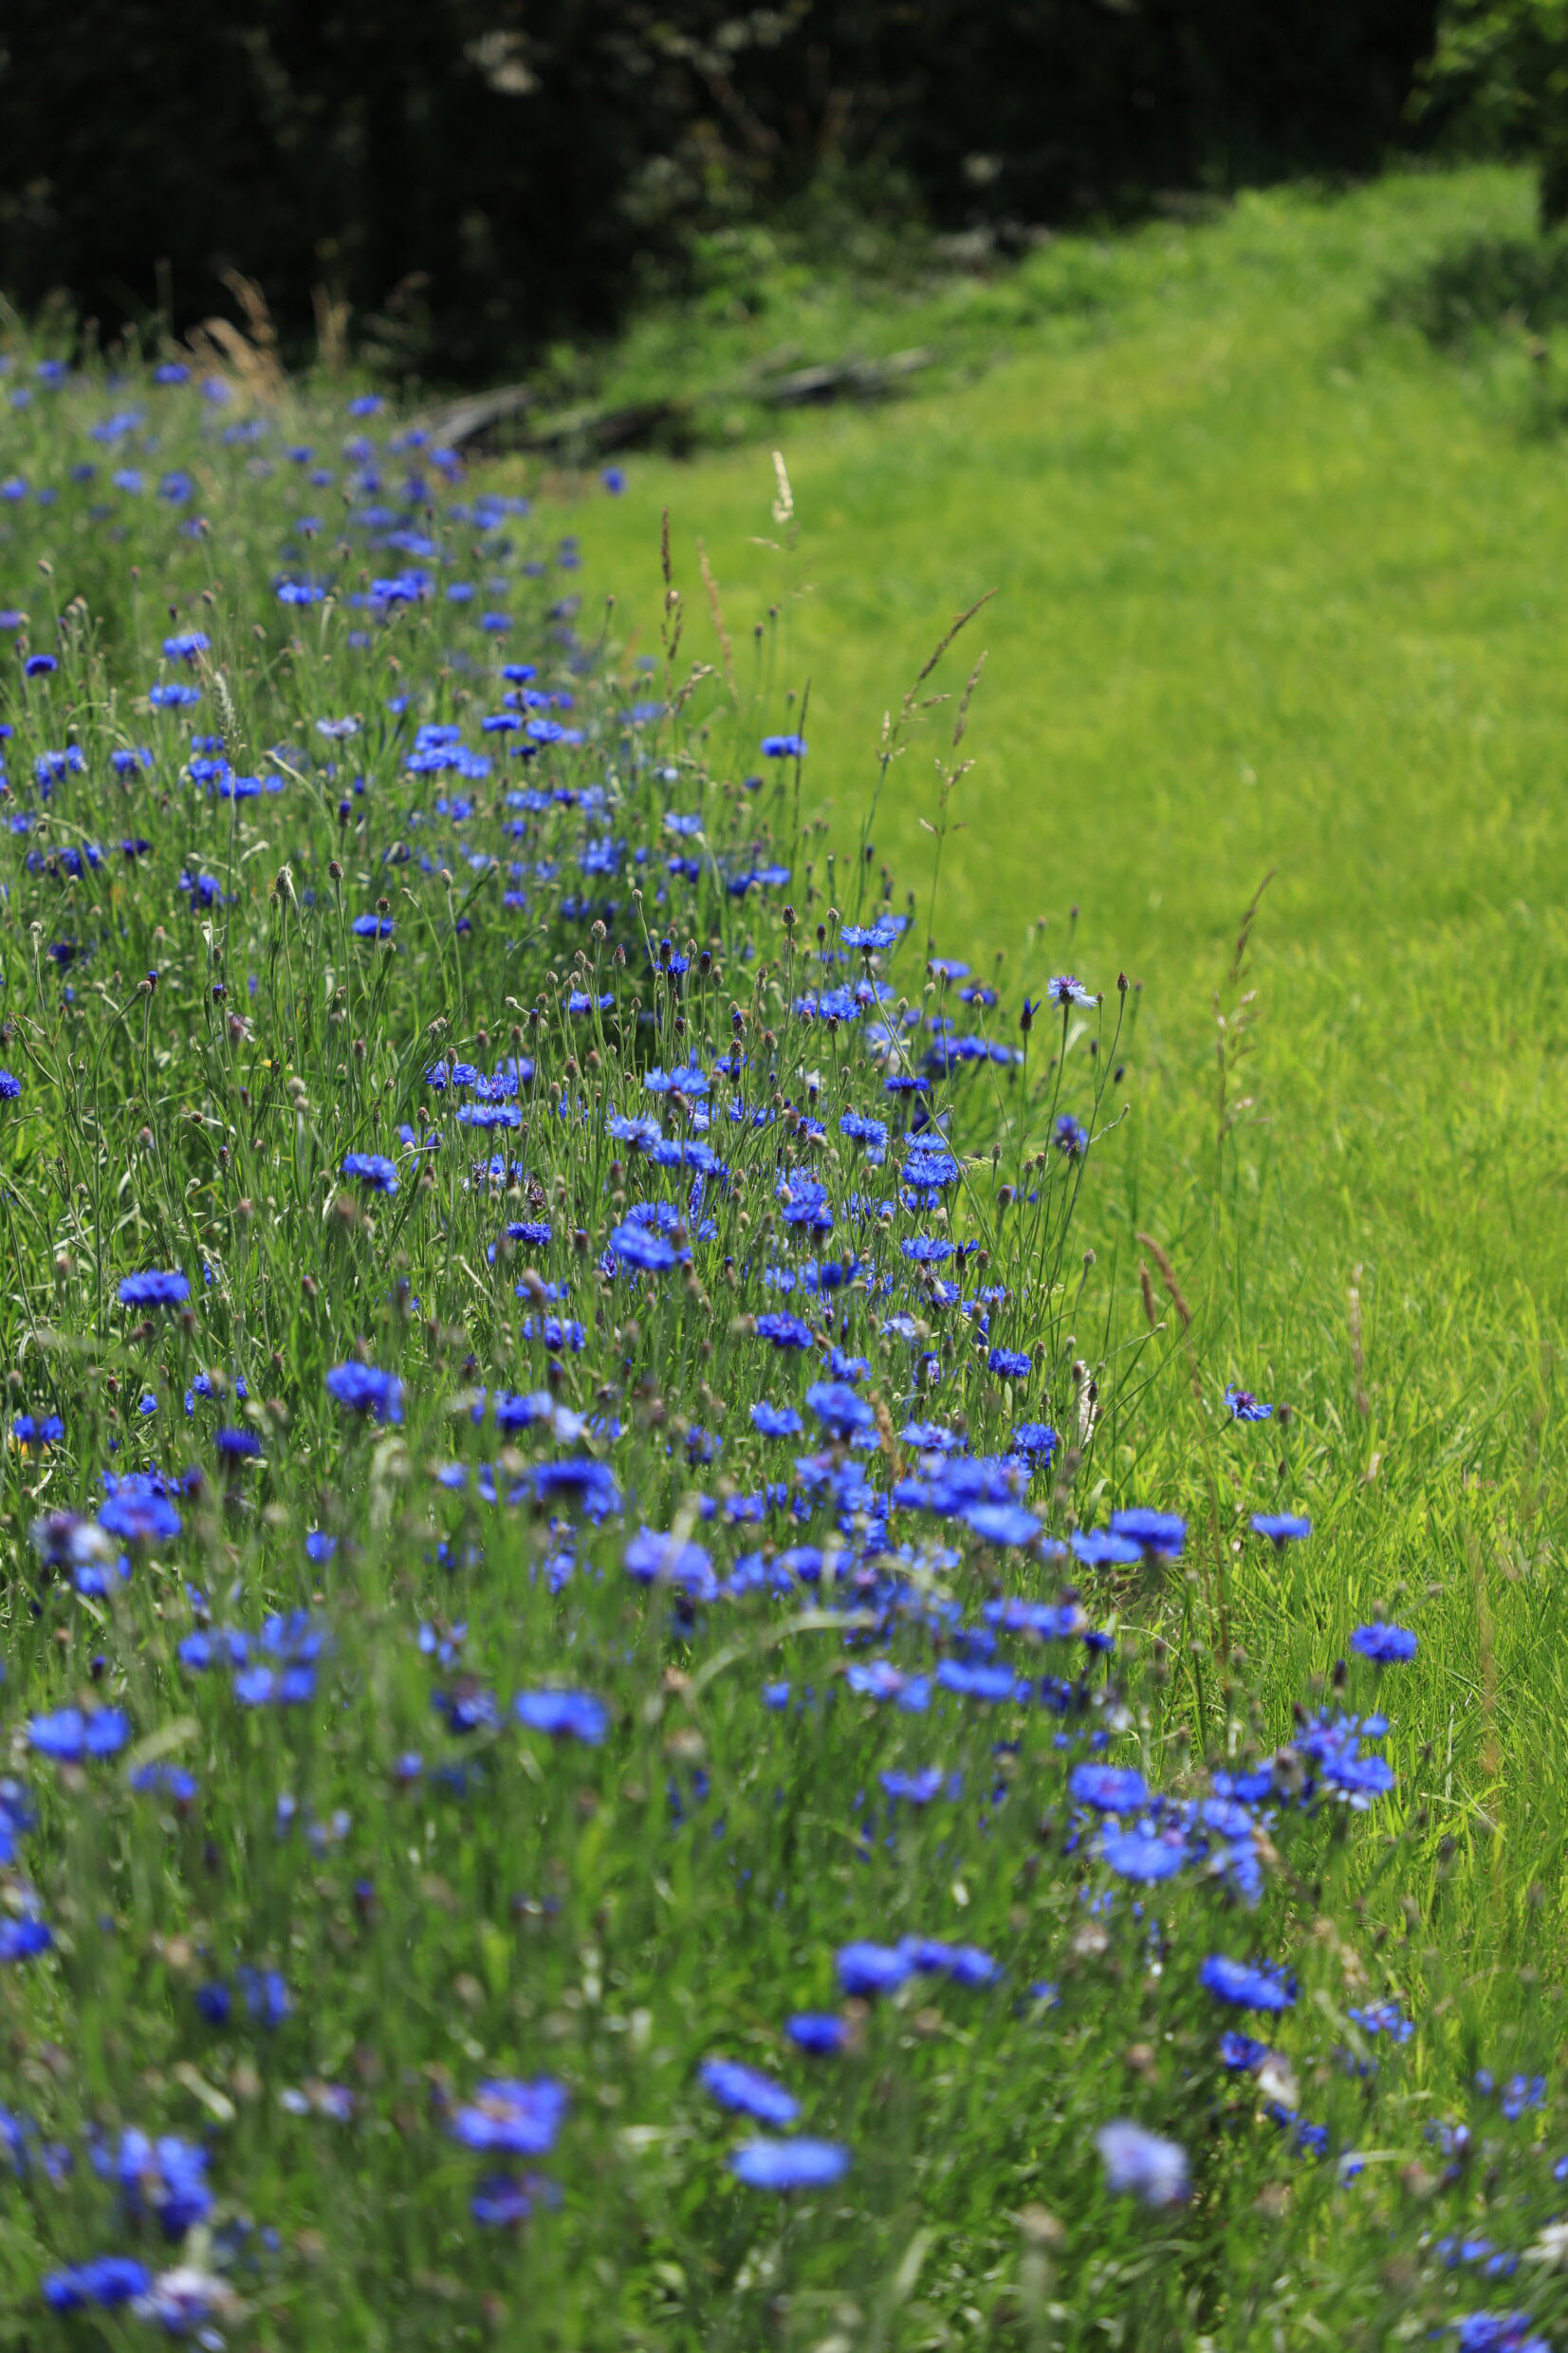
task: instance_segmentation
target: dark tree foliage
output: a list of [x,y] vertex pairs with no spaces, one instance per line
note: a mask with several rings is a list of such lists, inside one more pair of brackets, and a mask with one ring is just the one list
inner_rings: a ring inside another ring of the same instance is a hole
[[1371,168],[1398,131],[1415,68],[1431,45],[1433,0],[804,0],[736,13],[705,0],[9,0],[0,16],[0,284],[27,306],[62,288],[109,334],[167,307],[177,326],[224,306],[226,270],[253,277],[289,337],[308,340],[316,289],[342,301],[387,358],[454,377],[519,361],[552,338],[610,327],[639,283],[676,283],[692,232],[784,201],[826,174],[850,186],[896,187],[916,212],[949,228],[991,218],[1025,223],[1134,212],[1156,193]]
[[1537,163],[1541,227],[1551,231],[1568,221],[1568,9],[1563,0],[1446,0],[1440,11],[1436,55],[1422,75],[1421,110],[1437,127],[1457,131],[1462,143],[1480,150],[1531,156]]

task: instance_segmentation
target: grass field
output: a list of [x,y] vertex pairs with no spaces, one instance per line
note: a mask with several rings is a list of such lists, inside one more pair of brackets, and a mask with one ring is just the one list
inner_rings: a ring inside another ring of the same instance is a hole
[[[1423,280],[1439,255],[1529,237],[1531,191],[1522,174],[1399,176],[1335,201],[1286,193],[1245,198],[1224,222],[1051,248],[1006,284],[960,296],[958,350],[976,359],[975,309],[992,322],[997,356],[978,382],[893,411],[797,421],[784,444],[802,540],[791,565],[766,548],[772,470],[755,447],[685,466],[636,465],[626,497],[589,510],[583,548],[649,629],[659,511],[667,504],[695,636],[706,616],[693,543],[701,535],[737,641],[778,601],[790,676],[810,678],[815,795],[857,824],[875,785],[880,721],[954,612],[996,590],[943,672],[950,689],[981,645],[988,657],[944,867],[944,945],[977,956],[1016,946],[1023,920],[1103,983],[1120,967],[1145,984],[1132,1096],[1101,1249],[1144,1220],[1162,1230],[1201,1299],[1205,1354],[1303,1409],[1291,1473],[1347,1539],[1335,1573],[1360,1601],[1435,1579],[1432,1711],[1471,1762],[1445,1825],[1466,1844],[1496,1814],[1503,1855],[1483,1854],[1486,1902],[1539,1875],[1554,1847],[1529,1827],[1558,1672],[1540,1619],[1556,1555],[1550,1510],[1563,1480],[1557,1388],[1565,1273],[1557,1234],[1568,1162],[1562,1083],[1568,803],[1563,794],[1568,455],[1537,423],[1529,360],[1504,332],[1460,358],[1435,356],[1384,298]],[[1251,957],[1251,1050],[1237,1091],[1256,1100],[1219,1156],[1215,1015],[1243,913],[1268,874]],[[876,815],[877,844],[902,874],[930,873],[939,719],[894,770]],[[1355,1379],[1348,1293],[1357,1288],[1368,1375]],[[1478,1657],[1478,1608],[1500,1647],[1495,1690]]]
[[[896,295],[786,285],[763,318],[688,324],[693,380],[828,331],[943,355],[928,395],[791,428],[785,491],[766,444],[630,469],[625,491],[462,470],[341,388],[44,367],[18,337],[0,417],[6,724],[0,980],[8,1777],[0,1783],[0,2343],[121,2348],[168,2333],[256,2347],[1018,2348],[1544,2347],[1563,2341],[1564,1642],[1560,1432],[1566,474],[1539,361],[1508,320],[1438,351],[1413,325],[1436,264],[1529,234],[1522,178],[1474,173],[1245,200],[1219,220],[1048,247],[1008,278]],[[656,382],[679,339],[667,319],[628,346],[625,383]],[[953,616],[994,589],[924,685],[903,696]]]

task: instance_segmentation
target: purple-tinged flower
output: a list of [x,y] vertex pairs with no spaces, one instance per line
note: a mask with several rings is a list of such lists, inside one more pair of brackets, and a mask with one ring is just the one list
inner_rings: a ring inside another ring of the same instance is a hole
[[1231,1386],[1225,1391],[1224,1403],[1234,1421],[1245,1423],[1254,1423],[1265,1421],[1272,1417],[1274,1410],[1272,1404],[1262,1402],[1249,1391]]
[[1098,1000],[1074,974],[1051,976],[1046,985],[1046,1001],[1065,1009],[1074,1005],[1085,1009],[1093,1009]]
[[449,2128],[452,2138],[476,2152],[532,2157],[547,2154],[554,2144],[569,2103],[563,2086],[550,2079],[543,2077],[529,2081],[499,2079],[483,2082],[477,2086],[472,2101],[457,2108]]
[[1101,2128],[1095,2140],[1106,2170],[1107,2185],[1114,2195],[1132,2195],[1153,2208],[1179,2203],[1188,2196],[1190,2179],[1187,2155],[1180,2145],[1127,2120],[1117,2120]]

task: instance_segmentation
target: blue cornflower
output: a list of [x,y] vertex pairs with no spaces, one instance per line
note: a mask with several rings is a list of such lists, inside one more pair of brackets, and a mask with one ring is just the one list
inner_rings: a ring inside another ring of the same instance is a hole
[[62,1441],[65,1436],[64,1422],[58,1415],[38,1416],[29,1413],[17,1416],[12,1422],[11,1435],[15,1443],[24,1448],[31,1446],[45,1447]]
[[221,1426],[215,1436],[214,1446],[219,1455],[229,1461],[258,1458],[261,1453],[261,1443],[258,1434],[252,1430],[241,1427]]
[[1141,1552],[1174,1560],[1180,1556],[1185,1542],[1186,1523],[1179,1515],[1160,1512],[1144,1507],[1133,1507],[1112,1512],[1110,1531],[1136,1545]]
[[814,2055],[833,2055],[840,2052],[848,2046],[849,2030],[844,2019],[834,2013],[797,2013],[786,2020],[784,2030],[789,2039],[800,2048]]
[[1069,1113],[1062,1113],[1057,1120],[1053,1139],[1057,1147],[1067,1158],[1076,1160],[1082,1158],[1090,1142],[1089,1131]]
[[293,2000],[282,1973],[275,1969],[246,1966],[237,1971],[236,1981],[249,2016],[269,2031],[275,2031],[293,2009]]
[[111,1707],[89,1715],[77,1707],[68,1707],[52,1714],[30,1718],[26,1729],[31,1748],[62,1764],[80,1764],[86,1758],[112,1755],[125,1746],[130,1736],[130,1723],[122,1711]]
[[35,1918],[0,1918],[0,1964],[9,1965],[36,1956],[53,1944],[53,1935],[46,1922]]
[[803,1432],[803,1422],[798,1411],[793,1407],[777,1405],[761,1399],[750,1407],[750,1418],[753,1424],[765,1436],[781,1437],[799,1436]]
[[943,1262],[952,1254],[955,1245],[950,1240],[934,1236],[915,1235],[903,1238],[900,1247],[902,1255],[917,1264],[935,1264]]
[[1068,1786],[1071,1799],[1103,1813],[1136,1814],[1149,1804],[1150,1793],[1141,1774],[1133,1769],[1084,1761],[1073,1768]]
[[151,2292],[154,2278],[146,2266],[132,2257],[106,2255],[45,2275],[40,2292],[50,2308],[57,2311],[78,2310],[92,2303],[110,2307],[139,2300]]
[[1274,1411],[1272,1404],[1262,1402],[1251,1392],[1232,1386],[1227,1388],[1224,1398],[1225,1406],[1234,1420],[1247,1423],[1262,1422],[1271,1418]]
[[1224,2066],[1232,2071],[1257,2072],[1273,2055],[1269,2046],[1254,2038],[1244,2035],[1233,2029],[1226,2029],[1220,2036],[1218,2046],[1219,2056]]
[[1031,1460],[1050,1461],[1059,1444],[1057,1434],[1046,1424],[1033,1422],[1024,1422],[1016,1426],[1012,1435],[1012,1450]]
[[832,1436],[846,1439],[858,1432],[875,1427],[875,1409],[843,1380],[828,1380],[812,1383],[805,1393],[806,1407]]
[[1350,1647],[1380,1667],[1407,1661],[1414,1657],[1418,1646],[1417,1638],[1413,1632],[1395,1624],[1379,1622],[1356,1627],[1350,1637]]
[[1115,2195],[1133,2195],[1154,2208],[1182,2201],[1190,2191],[1188,2158],[1180,2145],[1129,2121],[1119,2120],[1106,2125],[1096,2135],[1096,2143],[1106,2170],[1107,2185]]
[[107,1496],[99,1515],[100,1528],[126,1543],[170,1543],[181,1533],[181,1519],[157,1473],[131,1473],[116,1480],[105,1474]]
[[0,1101],[11,1101],[17,1099],[22,1091],[20,1083],[9,1070],[0,1068]]
[[602,1701],[593,1695],[577,1691],[546,1690],[518,1693],[513,1702],[513,1714],[524,1727],[560,1738],[572,1737],[587,1745],[601,1745],[609,1726],[609,1713]]
[[27,658],[23,665],[25,675],[29,677],[49,675],[58,669],[57,658],[45,654],[35,654]]
[[1388,2034],[1394,2042],[1402,2044],[1411,2040],[1414,2030],[1412,2022],[1405,2017],[1396,2002],[1385,2002],[1358,2009],[1352,2007],[1345,2014],[1368,2035]]
[[992,1955],[972,1945],[956,1945],[935,1939],[905,1937],[901,1946],[913,1971],[945,1976],[956,1984],[968,1987],[985,1987],[996,1983],[1002,1975],[1001,1966]]
[[471,2196],[470,2210],[475,2221],[484,2227],[517,2227],[528,2218],[541,2196],[559,2197],[552,2185],[537,2175],[521,2178],[496,2174],[482,2180]]
[[704,2087],[722,2106],[750,2116],[760,2122],[782,2128],[793,2123],[800,2114],[800,2103],[793,2096],[764,2074],[745,2065],[720,2058],[704,2059],[697,2072]]
[[1051,976],[1046,985],[1045,997],[1048,1002],[1065,1008],[1075,1005],[1084,1009],[1093,1009],[1098,1001],[1095,995],[1082,985],[1074,974]]
[[671,1242],[642,1224],[627,1221],[614,1227],[609,1238],[609,1246],[619,1265],[646,1272],[665,1271],[675,1266],[682,1255]]
[[204,2149],[170,2134],[154,2140],[135,2126],[123,2130],[110,2168],[120,2185],[130,2219],[137,2220],[150,2213],[156,2216],[167,2237],[176,2240],[212,2212],[212,2196],[206,2180],[208,2158]]
[[386,939],[394,936],[394,922],[391,917],[365,913],[354,918],[351,928],[353,935],[360,938]]
[[965,1524],[987,1544],[1008,1547],[1026,1547],[1033,1544],[1042,1532],[1042,1521],[1018,1502],[980,1503],[968,1506],[962,1513]]
[[473,2151],[521,2156],[546,2155],[555,2142],[568,2104],[566,2090],[551,2079],[542,2077],[531,2081],[498,2079],[480,2083],[471,2101],[456,2109],[449,2128],[452,2137]]
[[801,1318],[785,1312],[771,1312],[758,1317],[756,1326],[757,1336],[782,1350],[810,1348],[814,1343],[814,1337],[809,1326]]
[[1224,1955],[1209,1955],[1199,1969],[1199,1981],[1215,1998],[1241,2009],[1278,2012],[1289,2008],[1295,2001],[1294,1983],[1265,1967],[1237,1961]]
[[172,1306],[183,1304],[190,1297],[190,1282],[181,1270],[150,1270],[124,1277],[120,1283],[118,1295],[121,1305],[133,1306]]
[[1285,1543],[1307,1539],[1312,1533],[1312,1522],[1304,1516],[1285,1513],[1277,1514],[1258,1513],[1251,1516],[1249,1524],[1253,1531],[1266,1538],[1282,1548]]
[[537,1219],[509,1222],[506,1229],[508,1239],[522,1241],[535,1247],[542,1247],[548,1244],[552,1237],[552,1228],[547,1220]]
[[351,1361],[331,1368],[324,1379],[327,1391],[340,1404],[354,1412],[373,1415],[378,1422],[402,1423],[405,1399],[400,1379],[373,1365]]
[[138,1792],[162,1798],[182,1808],[193,1804],[200,1789],[196,1777],[185,1769],[166,1761],[156,1761],[138,1768],[131,1775],[131,1787]]
[[988,1370],[1000,1376],[1018,1379],[1025,1378],[1032,1370],[1032,1361],[1026,1352],[996,1346],[990,1349],[987,1359]]
[[798,732],[766,736],[761,742],[760,748],[764,756],[770,758],[804,758],[808,748],[804,739]]
[[341,1175],[364,1182],[377,1192],[389,1195],[398,1191],[398,1177],[395,1163],[385,1155],[354,1152],[345,1155],[341,1166]]
[[794,2140],[759,2139],[743,2145],[729,2156],[730,2168],[741,2181],[755,2189],[784,2193],[831,2186],[843,2177],[851,2163],[849,2151],[841,2144],[815,2139],[802,2138]]
[[854,1941],[840,1948],[836,1956],[836,1967],[844,1993],[865,1998],[895,1992],[912,1973],[913,1964],[908,1952],[902,1946],[889,1947],[871,1941]]
[[1174,1842],[1135,1829],[1106,1836],[1100,1850],[1107,1864],[1119,1876],[1138,1883],[1153,1883],[1177,1876],[1189,1859],[1183,1842]]
[[621,467],[613,465],[602,469],[600,475],[601,486],[610,495],[620,495],[625,491],[627,485],[627,474]]

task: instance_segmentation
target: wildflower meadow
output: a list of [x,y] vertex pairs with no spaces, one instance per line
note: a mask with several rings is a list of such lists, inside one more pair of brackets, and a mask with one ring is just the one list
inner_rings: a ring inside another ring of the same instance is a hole
[[[1431,1661],[1455,1551],[1440,1464],[1394,1526],[1332,1451],[1369,1381],[1356,1297],[1342,1369],[1307,1401],[1274,1385],[1282,1336],[1259,1316],[1226,1358],[1207,1343],[1173,1213],[1134,1149],[1144,991],[1018,908],[1011,936],[947,935],[987,609],[937,616],[921,675],[895,678],[860,803],[824,818],[812,788],[819,727],[776,606],[752,624],[665,543],[646,644],[579,544],[623,477],[529,484],[465,462],[378,395],[249,384],[177,359],[69,368],[15,340],[0,391],[0,1166],[5,1677],[0,1688],[0,2342],[21,2347],[703,2347],[703,2352],[1436,2345],[1522,2353],[1568,2342],[1568,2159],[1554,1839],[1519,1857],[1453,1814],[1456,1719]],[[918,866],[885,865],[877,827],[919,755],[932,781]],[[799,528],[788,464],[753,455],[756,535],[789,561]],[[1466,1671],[1485,1702],[1459,1757],[1500,1738],[1490,1621]],[[1543,1643],[1563,1627],[1527,1549],[1512,1601]],[[1239,1110],[1221,1039],[1218,1187]],[[1444,1911],[1462,1864],[1482,1895]]]

